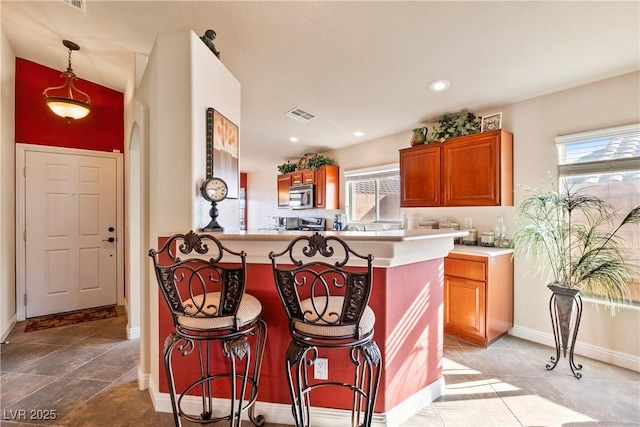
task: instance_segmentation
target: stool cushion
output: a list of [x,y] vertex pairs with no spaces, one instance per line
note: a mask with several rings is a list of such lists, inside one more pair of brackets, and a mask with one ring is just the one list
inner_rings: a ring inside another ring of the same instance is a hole
[[[322,319],[315,321],[317,315],[313,307],[310,299],[302,300],[300,304],[303,311],[310,311],[310,313],[305,314],[305,318],[318,323],[313,324],[294,321],[294,328],[300,332],[317,336],[329,337],[337,337],[355,334],[355,326],[350,325],[342,326],[331,325],[330,322],[336,322],[336,316],[331,316],[330,313],[341,313],[344,300],[343,297],[336,296],[328,297],[328,307]],[[373,330],[375,323],[375,315],[372,309],[367,305],[360,320],[361,335],[365,335],[369,333]],[[317,311],[322,311],[323,305],[325,301],[324,298],[316,298]]]
[[[184,316],[178,316],[178,323],[182,326],[193,329],[202,330],[209,330],[228,329],[234,327],[234,321],[233,316],[225,316],[219,317],[215,316],[215,310],[212,306],[219,306],[221,292],[212,292],[206,294],[206,305],[210,307],[202,307],[202,313],[197,313],[194,317]],[[251,295],[244,293],[237,312],[238,326],[241,327],[256,320],[260,315],[262,307],[260,301]],[[191,299],[182,302],[187,314],[194,314],[199,311],[195,308],[202,306],[203,295],[199,295]]]

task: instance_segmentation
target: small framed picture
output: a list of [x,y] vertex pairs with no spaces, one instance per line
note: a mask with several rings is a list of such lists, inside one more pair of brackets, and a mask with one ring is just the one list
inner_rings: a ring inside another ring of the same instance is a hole
[[501,129],[501,125],[502,113],[496,113],[482,117],[481,126],[481,132],[490,131]]

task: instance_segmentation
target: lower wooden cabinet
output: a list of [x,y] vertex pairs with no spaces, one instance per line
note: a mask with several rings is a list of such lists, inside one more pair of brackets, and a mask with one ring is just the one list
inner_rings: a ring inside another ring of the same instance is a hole
[[513,271],[512,254],[508,252],[493,256],[475,255],[451,252],[444,260],[444,333],[449,335],[480,346],[486,347],[508,332],[513,325]]

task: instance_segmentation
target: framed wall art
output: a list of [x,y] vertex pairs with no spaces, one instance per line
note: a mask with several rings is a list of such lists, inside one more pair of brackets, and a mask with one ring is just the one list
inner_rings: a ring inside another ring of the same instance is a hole
[[233,123],[219,112],[212,108],[208,108],[206,114],[206,140],[207,149],[206,168],[207,178],[216,177],[223,179],[226,183],[228,187],[228,191],[227,198],[237,199],[239,196],[239,127]]
[[501,125],[502,113],[496,113],[482,117],[481,126],[481,132],[490,131],[501,129]]

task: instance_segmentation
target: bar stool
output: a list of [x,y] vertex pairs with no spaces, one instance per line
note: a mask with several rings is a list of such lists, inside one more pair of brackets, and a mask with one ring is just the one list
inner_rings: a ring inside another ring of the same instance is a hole
[[[191,231],[186,234],[177,234],[170,237],[159,250],[150,250],[159,286],[172,314],[174,329],[165,339],[163,354],[175,425],[180,427],[182,419],[201,424],[228,421],[229,426],[240,426],[242,413],[247,411],[249,419],[256,426],[262,426],[265,421],[262,415],[255,416],[255,404],[257,397],[260,373],[267,333],[266,324],[261,316],[262,306],[256,298],[244,292],[246,284],[246,255],[244,251],[234,252],[226,248],[212,235],[195,233]],[[227,414],[214,417],[214,391],[220,392],[222,386],[229,387],[230,407]],[[198,378],[186,380],[187,384],[179,393],[176,389],[176,377],[185,382],[181,369],[197,356]],[[187,414],[182,407],[201,399],[202,411],[198,416]],[[183,403],[183,397],[199,392],[200,398],[188,399]],[[178,363],[178,356],[185,357],[194,354],[191,358]],[[220,346],[220,355],[215,352],[216,341]],[[174,366],[180,370],[180,375],[174,375]],[[252,342],[256,356],[252,360]],[[181,259],[183,255],[190,258]]]
[[[293,415],[297,427],[309,425],[310,391],[329,386],[344,387],[352,391],[352,426],[371,426],[380,377],[381,354],[374,338],[375,313],[368,305],[372,283],[372,255],[363,256],[351,250],[344,240],[334,236],[323,236],[316,232],[310,236],[300,236],[291,241],[283,252],[270,254],[278,294],[288,317],[291,339],[286,356],[286,373],[289,384]],[[309,381],[309,371],[318,357],[318,349],[349,349],[349,360],[353,363],[355,370],[353,383],[337,381]],[[360,266],[347,266],[351,256],[364,261],[359,262]]]

